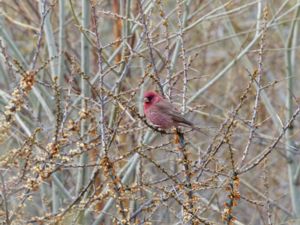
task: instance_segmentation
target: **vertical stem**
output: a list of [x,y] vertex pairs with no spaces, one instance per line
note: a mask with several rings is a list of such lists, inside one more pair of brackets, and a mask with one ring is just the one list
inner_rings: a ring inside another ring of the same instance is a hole
[[[81,32],[81,68],[84,74],[88,75],[90,71],[89,68],[90,64],[89,49],[89,44],[87,38],[83,32]],[[82,0],[82,15],[81,24],[83,30],[89,29],[89,21],[90,17],[89,10],[89,1],[85,0]],[[85,181],[87,177],[87,171],[85,167],[80,167],[78,173],[76,187],[76,193],[78,197],[84,187]],[[87,104],[85,99],[89,97],[90,95],[89,85],[88,85],[86,80],[82,76],[81,81],[81,106],[82,110],[86,110]],[[83,166],[87,163],[88,157],[87,153],[82,153],[79,160],[79,165]],[[86,122],[83,118],[80,125],[80,132],[81,136],[84,136],[86,129]],[[83,211],[79,211],[78,224],[85,224]]]
[[[114,26],[114,30],[113,28],[115,38],[113,39],[116,40],[121,39],[122,24],[122,20],[119,18],[115,20]],[[113,12],[116,14],[120,14],[120,4],[122,4],[123,0],[113,0],[112,3],[113,8]],[[115,58],[115,62],[117,63],[120,62],[121,58],[121,54],[119,52]],[[117,49],[119,46],[121,42],[117,42],[115,45],[115,49]]]
[[[255,131],[256,131],[256,123],[258,115],[258,110],[260,105],[261,91],[262,91],[261,86],[261,81],[263,74],[263,60],[265,32],[263,32],[261,36],[260,43],[259,42],[260,48],[259,46],[258,61],[257,78],[253,78],[256,80],[257,87],[256,90],[256,94],[254,102],[253,111],[251,120],[250,125],[250,130],[248,138],[248,141],[242,156],[241,163],[240,163],[242,166],[245,161],[251,146]],[[259,27],[261,23],[261,8],[262,10],[261,1],[260,2],[259,0],[258,5],[257,22],[257,26],[256,35],[258,34],[260,30],[266,31],[266,26],[265,28],[267,16],[267,8],[264,9],[264,15],[263,17],[264,23],[262,27]]]
[[[89,67],[90,63],[89,52],[89,46],[88,41],[83,33],[81,33],[81,67],[82,71],[86,74],[89,74]],[[82,0],[82,28],[84,29],[88,29],[89,27],[89,2],[85,0]],[[81,104],[82,109],[86,109],[86,103],[85,98],[90,96],[89,95],[90,91],[89,92],[89,87],[86,83],[85,79],[83,78],[82,77],[81,84],[81,93],[82,97]],[[85,178],[86,169],[84,168],[80,168],[78,173],[77,180],[76,189],[76,193],[79,194],[83,187]],[[87,154],[83,153],[80,158],[80,162],[79,162],[81,166],[85,164],[87,160]],[[81,135],[84,135],[86,128],[85,129],[86,124],[86,120],[82,120],[81,123]]]
[[[182,114],[184,114],[186,110],[186,102],[187,84],[187,76],[188,68],[186,56],[186,51],[184,45],[184,37],[183,26],[185,26],[187,18],[187,16],[189,13],[189,9],[187,4],[184,4],[184,14],[182,20],[179,16],[178,20],[180,28],[179,41],[176,43],[180,43],[181,47],[182,60],[183,66],[183,84],[182,103]],[[178,14],[180,17],[181,15],[180,10]]]
[[[170,77],[171,78],[172,73],[173,75],[174,70],[177,60],[179,53],[182,47],[183,43],[180,43],[184,40],[182,40],[182,36],[184,31],[185,26],[186,26],[189,13],[189,9],[188,7],[191,2],[190,0],[184,3],[184,12],[182,18],[179,18],[180,28],[180,34],[176,42],[175,50],[174,51],[171,60],[169,69]],[[166,87],[170,89],[172,88],[170,87]],[[171,94],[171,91],[169,91],[169,94]]]
[[7,194],[5,181],[3,176],[1,172],[0,175],[0,176],[2,187],[1,194],[3,198],[3,202],[2,204],[4,205],[5,215],[5,224],[10,225],[9,212],[7,197]]
[[[116,95],[121,91],[122,87],[122,82],[121,82],[128,74],[128,59],[125,57],[128,55],[127,46],[126,42],[128,41],[128,37],[130,32],[130,26],[129,22],[125,20],[121,21],[120,22],[119,19],[116,21],[115,30],[115,40],[119,39],[121,40],[122,38],[122,53],[117,55],[116,59],[116,63],[122,62],[120,66],[119,74],[118,74],[120,77],[116,83],[116,87],[114,91]],[[117,13],[128,18],[130,17],[131,1],[132,0],[127,0],[125,1],[121,0],[118,2],[115,0],[113,6],[114,4],[114,9],[116,14]],[[113,105],[112,108],[112,112],[109,121],[109,129],[113,126],[116,116],[118,109],[117,105]]]
[[[51,23],[50,18],[50,14],[49,12],[46,16],[45,14],[44,23],[44,30],[46,38],[46,41],[48,49],[49,58],[51,58],[57,56],[57,49],[55,44],[53,32]],[[57,190],[56,184],[52,181],[52,211],[53,213],[57,213],[60,206],[60,202]],[[53,80],[58,74],[58,68],[56,65],[56,60],[54,59],[50,61],[50,66],[51,76]],[[46,0],[38,2],[40,7],[40,12],[42,16],[44,15],[47,1]]]
[[[50,13],[48,13],[45,18],[44,30],[46,38],[46,40],[48,48],[49,58],[51,58],[57,56],[58,54],[56,46],[54,37],[51,23],[50,18]],[[50,63],[51,77],[53,78],[58,75],[58,67],[56,66],[57,62],[56,58],[50,61]],[[40,12],[43,13],[43,11],[42,6],[43,8],[43,4],[41,2],[40,5],[42,11]]]
[[[188,199],[188,205],[190,210],[193,211],[194,207],[193,200],[193,195],[192,184],[190,167],[190,163],[186,149],[186,145],[184,137],[184,134],[177,129],[175,134],[177,137],[175,138],[178,138],[178,150],[181,152],[182,156],[182,162],[185,174],[186,180],[186,187],[188,190],[186,194]],[[195,222],[193,218],[190,222],[192,222],[187,224],[196,224],[193,222]],[[186,213],[184,209],[185,208],[181,209]]]
[[[298,7],[293,21],[291,25],[289,36],[287,41],[286,52],[287,79],[288,85],[288,91],[286,99],[286,104],[287,110],[286,119],[287,121],[291,119],[293,114],[293,91],[294,89],[293,84],[295,81],[295,77],[296,69],[295,71],[296,61],[296,52],[295,50],[297,39],[298,24],[297,19],[300,13],[300,7]],[[288,171],[289,179],[290,191],[293,213],[296,218],[300,218],[300,185],[296,181],[294,176],[297,172],[297,170],[299,163],[297,160],[296,153],[291,151],[292,147],[296,147],[294,142],[292,138],[294,134],[293,125],[292,123],[287,129],[285,136],[286,140],[285,147],[286,145],[286,153],[288,160]],[[299,0],[296,2],[299,4]]]
[[152,67],[154,74],[154,81],[156,82],[161,94],[164,96],[164,92],[163,87],[161,83],[161,80],[159,76],[158,71],[155,60],[153,52],[153,44],[151,39],[150,34],[147,23],[148,22],[147,19],[146,14],[143,8],[142,2],[141,0],[137,0],[141,16],[141,20],[143,25],[145,36],[146,43],[149,50],[150,61],[152,65]]
[[65,16],[65,0],[60,0],[59,3],[59,64],[58,68],[59,84],[62,85],[63,83],[64,62],[64,58],[63,53],[64,49],[63,45],[64,47],[65,32],[64,28]]

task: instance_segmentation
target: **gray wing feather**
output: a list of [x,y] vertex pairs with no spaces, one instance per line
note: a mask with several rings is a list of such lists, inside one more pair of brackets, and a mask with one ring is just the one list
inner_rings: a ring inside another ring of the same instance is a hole
[[184,118],[180,113],[171,103],[164,99],[163,98],[160,102],[156,103],[156,107],[158,108],[163,112],[167,114],[171,117],[173,121],[178,123],[184,126],[185,125],[187,125],[193,127],[193,123]]

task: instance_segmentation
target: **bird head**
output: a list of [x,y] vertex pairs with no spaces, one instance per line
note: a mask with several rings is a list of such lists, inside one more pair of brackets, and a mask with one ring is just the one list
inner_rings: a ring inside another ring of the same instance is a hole
[[153,91],[147,91],[146,93],[145,91],[144,98],[144,108],[146,109],[153,104],[160,101],[162,98],[159,94]]

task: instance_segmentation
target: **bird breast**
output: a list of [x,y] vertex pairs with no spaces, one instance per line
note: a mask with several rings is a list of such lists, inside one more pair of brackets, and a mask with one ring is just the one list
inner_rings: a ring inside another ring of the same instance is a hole
[[168,129],[174,126],[173,120],[172,120],[171,116],[165,113],[158,111],[160,110],[156,108],[154,104],[153,106],[146,111],[147,116],[152,124],[153,124],[158,127],[162,129]]

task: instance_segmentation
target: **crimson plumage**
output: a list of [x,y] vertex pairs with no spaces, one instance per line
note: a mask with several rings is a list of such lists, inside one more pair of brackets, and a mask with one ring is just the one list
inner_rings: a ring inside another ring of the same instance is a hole
[[183,117],[173,104],[171,104],[168,100],[164,98],[156,92],[152,91],[148,91],[144,93],[144,113],[147,119],[155,126],[165,130],[174,127],[178,128],[177,127],[181,126],[190,127],[194,128],[194,127],[193,123]]

